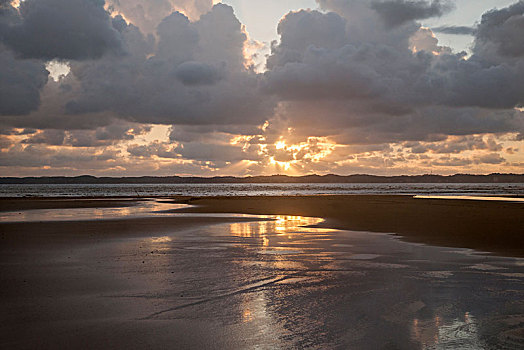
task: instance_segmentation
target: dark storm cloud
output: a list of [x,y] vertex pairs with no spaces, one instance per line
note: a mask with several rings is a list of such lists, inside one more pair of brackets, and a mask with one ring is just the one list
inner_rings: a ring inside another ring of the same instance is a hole
[[56,146],[63,145],[66,137],[66,132],[63,130],[48,129],[38,133],[23,141],[23,143],[32,144],[44,144]]
[[198,62],[191,61],[187,61],[178,66],[175,73],[176,77],[185,85],[211,85],[217,82],[221,79],[221,74],[218,69],[210,65]]
[[131,25],[122,30],[122,36],[129,54],[123,57],[107,56],[93,62],[75,62],[71,63],[72,73],[79,79],[80,88],[76,97],[67,103],[66,109],[69,114],[93,113],[109,111],[134,122],[173,124],[262,124],[272,113],[274,102],[271,97],[263,98],[260,93],[260,76],[243,66],[243,46],[247,39],[231,7],[224,5],[217,5],[197,22],[190,22],[186,16],[176,12],[165,18],[158,27],[158,45],[153,52],[138,28]]
[[150,126],[138,124],[132,124],[117,122],[104,127],[100,127],[94,130],[74,130],[67,132],[67,137],[64,144],[75,147],[98,147],[111,145],[123,141],[127,141],[134,140],[136,136],[143,135],[151,130]]
[[463,26],[439,26],[441,27],[437,27],[431,28],[432,31],[438,33],[457,35],[473,35],[477,32],[475,27]]
[[251,135],[259,133],[260,129],[254,125],[222,125],[219,124],[215,125],[180,125],[172,126],[169,131],[169,140],[173,142],[203,142],[206,140],[215,140],[221,142],[228,142],[233,137],[237,135]]
[[126,140],[130,140],[134,139],[138,135],[142,135],[150,131],[152,127],[145,125],[131,125],[123,123],[116,123],[105,127],[97,128],[94,137],[95,135],[96,140],[103,141]]
[[245,159],[249,159],[249,156],[243,152],[241,146],[223,145],[199,143],[192,143],[190,142],[176,148],[176,152],[186,159],[191,159],[203,161],[224,161],[236,162]]
[[474,48],[475,52],[488,56],[496,54],[504,57],[515,58],[524,56],[524,1],[520,1],[508,7],[498,10],[491,10],[484,14],[478,27],[476,38],[476,43]]
[[398,26],[410,21],[441,16],[445,13],[451,10],[452,6],[446,2],[435,0],[431,2],[427,1],[392,0],[392,1],[373,2],[371,6],[381,17],[387,26],[392,27]]
[[48,80],[48,73],[43,62],[35,60],[25,60],[17,59],[12,52],[0,44],[0,115],[23,115],[37,109],[40,104],[40,92]]
[[150,131],[151,127],[146,125],[117,122],[107,126],[97,128],[94,130],[71,130],[55,129],[33,130],[26,130],[15,132],[14,130],[5,134],[12,135],[17,135],[32,134],[21,142],[27,144],[39,144],[55,146],[90,147],[95,147],[108,146],[123,141],[129,141]]
[[[438,134],[452,134],[463,135],[479,133],[523,131],[522,113],[512,110],[524,102],[524,60],[517,58],[493,61],[486,51],[475,48],[472,58],[466,59],[463,53],[455,54],[446,48],[439,46],[431,31],[413,22],[397,28],[388,29],[377,26],[365,32],[354,31],[352,20],[355,15],[352,3],[363,7],[360,21],[376,22],[374,11],[365,11],[365,1],[320,0],[325,9],[337,9],[338,15],[304,11],[288,14],[279,25],[282,39],[279,45],[273,47],[266,74],[267,90],[288,102],[279,111],[296,127],[309,125],[309,132],[322,129],[326,135],[344,134],[340,141],[373,143],[428,138]],[[322,21],[331,23],[332,30],[325,41],[300,37],[301,28],[313,28]],[[518,28],[511,26],[506,39],[517,46],[522,37]],[[477,40],[487,35],[488,29],[498,32],[500,25],[483,29],[484,33]],[[518,6],[514,5],[502,13],[517,13]],[[343,19],[347,20],[346,26],[334,25]]]
[[107,170],[115,160],[120,158],[120,151],[108,150],[101,151],[103,153],[94,154],[92,150],[84,148],[76,148],[72,149],[64,148],[51,147],[41,144],[31,144],[24,146],[18,144],[4,152],[0,152],[0,164],[5,167],[9,166],[24,167],[37,167],[50,166],[54,168],[59,168],[63,167],[71,169],[81,165],[86,166],[91,169],[98,169]]
[[107,52],[121,52],[121,42],[118,32],[113,28],[109,14],[104,9],[104,0],[27,0],[20,3],[18,21],[11,19],[10,23],[3,23],[0,27],[0,36],[6,45],[23,58],[54,59],[87,59],[98,58]]
[[489,138],[485,139],[484,137],[475,135],[466,135],[468,136],[449,137],[442,141],[438,142],[407,142],[403,143],[403,147],[412,153],[419,154],[423,154],[428,152],[432,152],[438,154],[457,154],[471,150],[488,150],[492,152],[502,151],[502,145],[494,140],[493,138]]
[[0,39],[4,39],[3,38],[9,26],[19,24],[20,18],[18,10],[12,6],[10,0],[0,0]]

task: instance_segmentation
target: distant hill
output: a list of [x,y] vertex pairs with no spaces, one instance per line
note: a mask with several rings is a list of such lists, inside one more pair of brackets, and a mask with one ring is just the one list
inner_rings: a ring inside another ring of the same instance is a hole
[[131,177],[96,177],[87,175],[74,177],[63,177],[59,176],[47,177],[0,177],[0,184],[192,184],[233,183],[524,183],[524,174],[504,174],[494,173],[487,175],[458,174],[446,176],[441,175],[385,176],[380,176],[360,174],[344,176],[338,175],[315,175],[297,176],[277,175],[269,176],[235,177],[230,176],[218,177],[187,177],[173,176],[159,177],[153,176]]

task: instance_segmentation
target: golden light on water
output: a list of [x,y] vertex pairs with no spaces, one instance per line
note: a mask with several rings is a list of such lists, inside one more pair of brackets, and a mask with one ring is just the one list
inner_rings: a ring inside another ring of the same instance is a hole
[[168,236],[164,236],[162,237],[157,237],[151,238],[151,242],[154,243],[167,243],[172,241],[172,238]]
[[249,308],[245,308],[242,315],[243,321],[244,322],[251,322],[253,319],[253,315],[250,309]]
[[[319,229],[309,227],[315,225],[322,221],[322,219],[309,217],[280,215],[276,215],[272,216],[261,216],[268,220],[249,222],[232,223],[229,227],[230,234],[237,237],[248,238],[260,238],[260,242],[262,246],[266,247],[270,245],[270,241],[271,235],[280,236],[287,235],[285,236],[289,239],[300,236],[306,233],[316,233]],[[322,229],[322,231],[328,232],[328,229]]]

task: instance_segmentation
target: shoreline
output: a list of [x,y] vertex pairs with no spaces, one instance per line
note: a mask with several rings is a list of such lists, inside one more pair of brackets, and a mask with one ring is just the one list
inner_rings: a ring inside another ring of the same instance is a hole
[[324,218],[321,227],[343,230],[385,233],[397,235],[406,241],[446,247],[467,248],[504,256],[524,257],[523,235],[524,231],[524,203],[514,202],[484,201],[453,199],[427,199],[401,195],[327,195],[325,196],[249,197],[210,197],[179,200],[175,202],[196,206],[189,208],[177,210],[177,212],[212,213],[236,213],[262,215],[292,215]]
[[[523,233],[524,223],[524,203],[516,202],[457,199],[442,199],[416,198],[410,195],[351,195],[278,196],[227,196],[205,197],[176,196],[121,198],[84,198],[0,199],[0,212],[39,209],[100,208],[128,207],[147,200],[161,200],[167,203],[192,205],[191,207],[172,210],[177,213],[279,215],[314,217],[325,219],[319,227],[353,231],[363,231],[393,234],[406,241],[448,247],[467,248],[505,256],[524,257]],[[181,222],[197,224],[201,220],[213,222],[212,218],[128,217],[124,216],[106,220],[79,220],[82,224],[79,232],[119,232],[119,235],[136,234],[141,230],[145,233],[160,230],[176,229]],[[75,223],[57,221],[44,223],[1,223],[4,241],[7,236],[13,237],[10,231],[18,231],[19,238],[33,236],[43,238],[43,231],[54,232],[55,237],[65,235],[66,227],[73,227]]]

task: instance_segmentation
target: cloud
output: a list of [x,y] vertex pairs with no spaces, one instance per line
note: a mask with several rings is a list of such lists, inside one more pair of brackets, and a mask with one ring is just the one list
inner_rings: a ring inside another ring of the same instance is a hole
[[452,6],[446,2],[437,0],[429,1],[392,0],[390,1],[372,2],[371,6],[382,18],[385,23],[388,27],[393,27],[398,26],[410,21],[442,16],[442,15],[451,10]]
[[48,73],[43,62],[35,60],[27,60],[17,59],[13,53],[0,43],[0,115],[23,115],[35,110],[40,106],[40,92],[48,80]]
[[178,79],[185,85],[211,85],[217,82],[221,79],[221,75],[218,69],[210,65],[198,62],[190,61],[186,61],[177,67],[175,74]]
[[502,151],[502,144],[498,142],[492,137],[488,138],[476,135],[469,135],[465,136],[448,136],[445,140],[436,142],[407,142],[402,145],[411,152],[417,154],[424,154],[429,152],[437,154],[458,154],[466,151],[481,150],[488,150],[493,152]]
[[175,12],[164,19],[158,26],[158,42],[155,50],[151,52],[146,38],[132,24],[122,29],[122,37],[131,54],[122,57],[107,56],[93,62],[71,62],[71,70],[81,86],[76,98],[72,98],[66,105],[66,111],[72,115],[88,113],[110,112],[134,122],[169,124],[261,124],[272,114],[274,103],[272,97],[263,98],[261,91],[260,75],[244,67],[243,47],[247,39],[231,8],[225,5],[215,5],[211,11],[195,22],[191,22],[182,14]]
[[106,150],[102,151],[89,149],[53,148],[49,146],[41,144],[22,145],[18,144],[11,148],[5,152],[0,152],[0,163],[4,167],[10,166],[27,167],[39,167],[50,166],[58,168],[73,168],[82,164],[95,168],[107,168],[109,164],[113,162],[113,160],[118,158],[118,151],[114,151]]
[[472,160],[468,158],[454,157],[445,156],[430,162],[431,166],[446,167],[457,167],[468,166],[472,164],[473,162]]
[[203,161],[222,161],[237,162],[249,158],[248,155],[243,152],[241,147],[229,145],[210,144],[202,143],[193,143],[189,142],[177,147],[176,150],[181,156],[187,159],[191,159]]
[[497,153],[491,153],[486,155],[475,157],[474,161],[478,164],[500,164],[506,161],[504,158]]
[[[324,8],[336,10],[338,14],[302,11],[288,14],[280,23],[282,41],[273,47],[266,74],[266,90],[280,97],[279,114],[285,115],[291,125],[298,127],[308,124],[310,133],[321,130],[327,135],[337,135],[339,142],[390,142],[409,139],[425,140],[439,134],[471,134],[523,130],[522,116],[512,109],[524,102],[524,61],[518,60],[491,63],[481,52],[474,51],[474,55],[467,60],[462,53],[455,54],[448,48],[439,45],[431,30],[414,23],[391,29],[376,27],[367,32],[353,32],[352,21],[355,15],[350,6],[354,3],[364,7],[363,14],[373,20],[373,13],[366,10],[363,1],[347,2],[328,0],[319,2]],[[332,24],[323,28],[333,28],[326,37],[333,39],[319,40],[314,36],[299,37],[304,28],[313,28],[324,20]]]
[[107,3],[111,10],[121,14],[127,19],[140,28],[143,33],[150,34],[154,34],[159,23],[166,17],[176,10],[183,13],[192,20],[198,20],[202,14],[209,12],[213,5],[213,0],[152,0],[148,1],[138,0],[108,0]]
[[[437,168],[467,170],[481,164],[484,170],[518,165],[517,144],[524,133],[524,111],[515,108],[524,104],[523,2],[485,13],[476,29],[465,27],[424,28],[417,21],[449,11],[448,1],[426,1],[318,0],[321,11],[303,10],[287,14],[278,25],[280,40],[272,43],[265,73],[254,72],[246,53],[249,37],[230,6],[202,0],[111,0],[106,5],[100,0],[26,0],[20,13],[4,0],[0,8],[0,65],[0,130],[3,159],[17,157],[5,163],[22,169],[46,165],[73,172],[84,167],[107,173],[142,172],[212,174],[219,172],[250,174],[278,172],[340,172],[372,170],[377,173]],[[439,44],[435,31],[473,34],[475,42],[470,57]],[[49,80],[45,62],[52,58],[71,67],[68,76]]]
[[3,20],[0,29],[0,37],[5,44],[23,58],[78,60],[98,58],[108,52],[121,53],[121,42],[118,32],[113,28],[109,14],[104,10],[104,0],[27,0],[20,3],[19,17],[16,22],[12,20],[7,24]]
[[33,134],[37,132],[37,130],[35,129],[21,129],[23,130],[8,127],[4,128],[1,128],[0,126],[0,135],[24,135]]
[[492,60],[495,56],[500,56],[504,58],[519,58],[524,56],[524,1],[520,1],[508,7],[498,10],[491,10],[484,14],[478,27],[475,42],[474,51]]
[[151,131],[151,127],[147,125],[116,122],[116,123],[103,127],[96,128],[95,130],[69,130],[57,129],[29,130],[25,129],[18,132],[11,132],[11,134],[18,135],[24,135],[28,134],[31,135],[20,142],[23,144],[42,144],[54,146],[89,147],[99,147],[111,145],[116,143],[134,140],[136,136],[144,135]]
[[134,144],[127,147],[127,151],[132,157],[150,158],[154,156],[161,158],[170,158],[174,159],[181,158],[180,154],[176,150],[172,145],[155,141],[155,142],[145,145],[140,145]]
[[47,129],[49,130],[44,130],[24,140],[22,143],[31,144],[44,144],[56,146],[63,145],[66,137],[65,131],[63,130]]
[[477,29],[475,27],[463,26],[438,26],[440,27],[435,27],[431,28],[432,31],[438,33],[457,35],[473,35],[475,34]]

